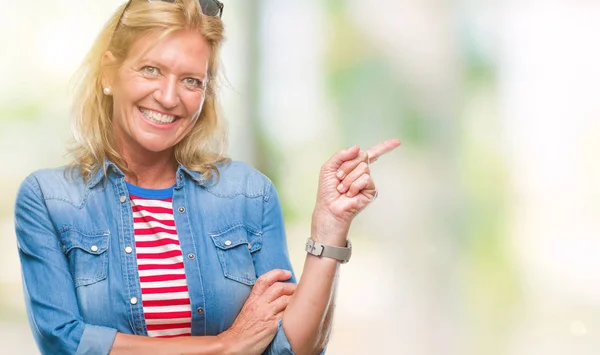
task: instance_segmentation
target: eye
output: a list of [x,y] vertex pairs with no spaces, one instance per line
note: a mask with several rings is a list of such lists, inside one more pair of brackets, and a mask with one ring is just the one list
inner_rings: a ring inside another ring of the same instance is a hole
[[158,68],[150,66],[143,66],[140,71],[145,75],[150,76],[156,76],[160,73],[159,72]]
[[204,86],[204,82],[199,80],[199,79],[189,77],[184,79],[184,83],[189,86],[193,88],[203,88]]

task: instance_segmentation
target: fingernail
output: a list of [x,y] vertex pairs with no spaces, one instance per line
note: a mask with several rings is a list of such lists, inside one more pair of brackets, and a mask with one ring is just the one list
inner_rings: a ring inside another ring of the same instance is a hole
[[283,270],[285,271],[285,275],[288,277],[291,277],[292,274],[291,271],[287,270]]
[[342,192],[344,187],[343,184],[339,184],[337,188],[338,190],[338,191]]
[[336,173],[336,177],[339,179],[343,179],[345,175],[345,172],[341,170],[340,170]]
[[352,197],[350,192],[349,190],[346,194],[347,197]]

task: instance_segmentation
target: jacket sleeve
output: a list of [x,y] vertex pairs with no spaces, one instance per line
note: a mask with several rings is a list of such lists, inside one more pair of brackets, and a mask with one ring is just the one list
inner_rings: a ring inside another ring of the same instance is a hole
[[[286,238],[283,214],[279,198],[276,190],[270,181],[264,198],[263,211],[263,235],[262,248],[255,254],[254,260],[257,277],[273,269],[283,269],[292,271],[292,277],[289,281],[296,283],[296,280],[289,257]],[[263,354],[268,355],[294,355],[280,319],[278,329],[274,338]],[[320,354],[326,353],[324,349]]]
[[110,328],[85,324],[79,312],[78,303],[74,284],[66,257],[62,250],[57,233],[52,223],[37,179],[32,175],[23,182],[18,192],[15,208],[15,225],[19,255],[21,263],[24,293],[29,322],[38,347],[42,354],[108,354],[112,346],[117,330]]

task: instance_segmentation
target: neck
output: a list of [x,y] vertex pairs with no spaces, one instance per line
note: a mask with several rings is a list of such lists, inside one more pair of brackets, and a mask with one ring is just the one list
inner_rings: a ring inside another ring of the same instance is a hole
[[114,124],[114,134],[116,146],[127,164],[128,170],[125,177],[126,181],[137,186],[145,188],[154,189],[168,188],[176,183],[176,175],[178,164],[174,155],[174,146],[161,151],[151,151],[136,142],[136,140],[130,137],[123,132],[119,124]]
[[176,183],[176,173],[178,164],[173,155],[173,151],[140,155],[130,151],[123,153],[128,166],[129,173],[127,173],[125,178],[127,182],[143,188],[156,189],[167,188]]

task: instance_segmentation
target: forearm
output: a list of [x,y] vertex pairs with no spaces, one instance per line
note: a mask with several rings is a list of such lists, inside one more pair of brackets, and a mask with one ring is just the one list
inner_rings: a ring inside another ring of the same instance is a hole
[[[295,293],[283,315],[283,328],[293,350],[296,355],[313,354],[317,353],[326,345],[332,322],[335,302],[335,290],[338,282],[339,262],[333,259],[318,257],[307,254],[302,275]],[[345,238],[338,238],[340,241]]]
[[325,316],[322,330],[319,335],[319,338],[317,344],[317,350],[324,349],[328,344],[333,324],[333,318],[335,311],[336,304],[337,286],[337,282],[334,286],[335,288]]
[[113,344],[110,354],[115,355],[151,354],[164,355],[181,354],[198,355],[227,354],[228,352],[226,344],[217,336],[199,336],[166,338],[153,338],[145,336],[118,333]]

